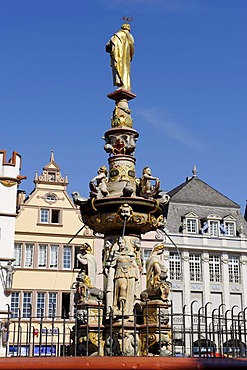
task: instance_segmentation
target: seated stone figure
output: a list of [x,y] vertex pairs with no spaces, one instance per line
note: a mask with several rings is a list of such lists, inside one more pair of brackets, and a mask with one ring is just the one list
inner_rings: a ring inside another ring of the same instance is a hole
[[90,197],[93,198],[101,198],[107,196],[109,193],[107,189],[107,170],[106,166],[103,166],[98,169],[97,174],[90,182],[89,184],[90,190]]
[[[153,176],[152,177],[151,170],[149,167],[144,167],[143,171],[142,172],[142,177],[140,180],[140,196],[144,197],[145,198],[150,198],[157,197],[158,194],[160,190],[160,182],[158,178]],[[155,181],[155,183],[156,184],[152,185],[151,180]]]
[[146,279],[146,289],[141,294],[141,300],[146,301],[147,299],[151,300],[155,300],[168,301],[169,292],[170,292],[171,283],[166,281],[167,277],[167,268],[162,262],[159,257],[163,252],[165,248],[165,245],[161,243],[162,244],[156,244],[153,249],[151,254],[146,262],[146,272],[147,270]]
[[84,271],[79,273],[77,277],[75,282],[72,287],[77,289],[74,298],[74,302],[77,306],[81,304],[91,303],[98,302],[102,302],[104,298],[104,292],[96,287],[92,286],[89,278],[85,273]]

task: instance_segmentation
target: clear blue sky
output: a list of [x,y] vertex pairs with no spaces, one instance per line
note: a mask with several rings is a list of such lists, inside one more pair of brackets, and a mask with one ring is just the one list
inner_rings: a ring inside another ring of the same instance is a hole
[[132,32],[135,38],[135,55],[132,64],[132,91],[138,95],[131,103],[135,129],[140,133],[136,153],[137,162],[136,169],[140,177],[143,166],[150,166],[154,175],[160,178],[163,190],[169,190],[183,182],[187,176],[191,176],[192,166],[196,165],[201,179],[240,205],[243,212],[247,195],[246,138],[247,100],[247,0],[241,0],[8,0],[0,2],[0,71],[0,115],[1,125],[0,148],[7,150],[9,158],[14,149],[22,155],[22,174],[29,177],[20,187],[29,193],[33,188],[34,171],[42,172],[42,167],[48,163],[51,149],[55,151],[55,160],[61,167],[62,174],[68,173],[70,183],[68,192],[78,191],[84,196],[88,196],[88,182],[96,173],[99,166],[106,164],[108,156],[103,149],[104,142],[101,138],[110,127],[110,118],[115,104],[105,96],[113,90],[109,56],[105,51],[105,44],[115,31],[121,27],[123,15],[133,17]]

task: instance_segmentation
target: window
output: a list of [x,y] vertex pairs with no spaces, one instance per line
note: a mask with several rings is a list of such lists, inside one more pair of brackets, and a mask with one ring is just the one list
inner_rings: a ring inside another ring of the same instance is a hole
[[230,256],[229,257],[228,263],[229,275],[229,282],[240,283],[240,268],[239,259],[238,257]]
[[49,306],[48,317],[51,318],[56,316],[57,297],[57,293],[48,293],[49,295]]
[[55,173],[53,172],[48,172],[48,181],[52,181],[51,182],[55,181]]
[[14,247],[14,255],[15,261],[13,263],[14,266],[21,266],[21,244],[15,244]]
[[54,209],[52,210],[51,211],[51,223],[59,223],[60,219],[59,221],[60,210]]
[[[210,236],[217,237],[221,234],[225,232],[222,230],[222,226],[219,224],[222,222],[222,218],[219,215],[215,214],[211,214],[207,217],[207,221],[206,222],[204,221],[205,226],[203,226],[202,230],[203,232],[203,230],[208,232]],[[208,227],[207,228],[207,229],[204,228]]]
[[62,293],[62,305],[61,318],[69,318],[70,310],[70,293]]
[[152,251],[152,249],[143,249],[143,268],[142,273],[146,273],[146,262],[150,255]]
[[210,281],[213,282],[221,282],[221,265],[220,256],[214,255],[210,255],[209,258],[209,267]]
[[40,212],[40,222],[43,223],[48,223],[49,221],[49,210],[47,209],[41,209]]
[[26,244],[25,249],[25,267],[32,267],[33,265],[33,245],[31,244]]
[[182,230],[187,232],[188,233],[198,233],[198,230],[199,218],[197,214],[193,212],[189,212],[183,217],[182,218]]
[[81,253],[80,251],[80,247],[75,247],[74,262],[74,268],[76,269],[80,268],[80,263],[77,258],[77,254]]
[[211,236],[219,236],[219,222],[217,221],[210,221],[209,226],[209,232]]
[[187,222],[187,232],[192,233],[197,233],[197,220],[195,219],[188,219],[186,220]]
[[12,312],[11,316],[12,318],[16,318],[18,317],[18,313],[20,298],[20,293],[18,292],[12,292],[11,297],[11,312]]
[[32,296],[31,292],[24,292],[23,295],[23,303],[22,316],[25,318],[27,318],[31,316],[31,300]]
[[44,223],[59,224],[60,222],[60,210],[58,209],[40,209],[40,223]]
[[45,316],[45,293],[42,293],[38,292],[37,294],[37,298],[36,311],[37,317],[41,317]]
[[233,222],[225,222],[225,234],[228,236],[234,236],[235,234],[235,223]]
[[49,194],[46,194],[44,198],[47,203],[51,204],[56,202],[57,200],[57,199],[56,195],[52,193],[47,193]]
[[194,254],[190,254],[189,257],[190,278],[191,281],[201,281],[201,256],[199,255]]
[[39,245],[38,263],[38,267],[46,267],[47,257],[47,246],[45,245]]
[[50,267],[55,268],[53,267],[58,267],[58,246],[56,245],[51,245],[50,248]]
[[63,248],[63,268],[66,269],[71,269],[71,247],[65,246]]
[[169,258],[169,263],[170,279],[175,280],[181,280],[182,276],[181,265],[181,261],[180,256],[176,253],[170,253]]

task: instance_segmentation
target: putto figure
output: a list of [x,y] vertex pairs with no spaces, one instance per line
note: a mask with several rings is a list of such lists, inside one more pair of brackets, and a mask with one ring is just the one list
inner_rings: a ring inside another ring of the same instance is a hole
[[[158,178],[153,176],[152,177],[151,170],[147,165],[143,170],[142,173],[142,177],[140,180],[140,195],[145,198],[151,198],[157,196],[160,190],[160,182]],[[155,184],[153,185],[151,184],[151,180],[155,180]]]
[[91,191],[90,193],[90,197],[93,198],[101,198],[106,196],[109,194],[107,188],[107,170],[106,166],[103,166],[98,169],[97,174],[90,182],[89,185]]
[[111,64],[113,76],[113,85],[126,90],[131,90],[130,69],[130,64],[132,60],[134,53],[134,39],[130,32],[130,24],[126,23],[121,26],[121,30],[115,33],[108,42],[106,46],[106,52],[110,53],[111,60]]

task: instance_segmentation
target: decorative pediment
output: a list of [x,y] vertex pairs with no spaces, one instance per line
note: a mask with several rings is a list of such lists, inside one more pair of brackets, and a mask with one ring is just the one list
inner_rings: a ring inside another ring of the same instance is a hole
[[236,218],[231,215],[226,215],[228,216],[223,217],[223,221],[226,222],[236,222]]
[[208,214],[207,220],[214,220],[218,221],[222,220],[222,217],[216,214],[210,214],[209,216]]
[[186,214],[182,217],[187,218],[192,218],[195,219],[193,218],[199,219],[199,217],[196,213],[192,212],[190,212]]
[[64,179],[61,175],[59,165],[55,162],[54,157],[54,153],[55,152],[51,151],[50,162],[45,166],[43,168],[42,174],[39,176],[37,172],[36,173],[34,181],[36,183],[50,183],[67,185],[68,183],[67,175],[66,174]]

